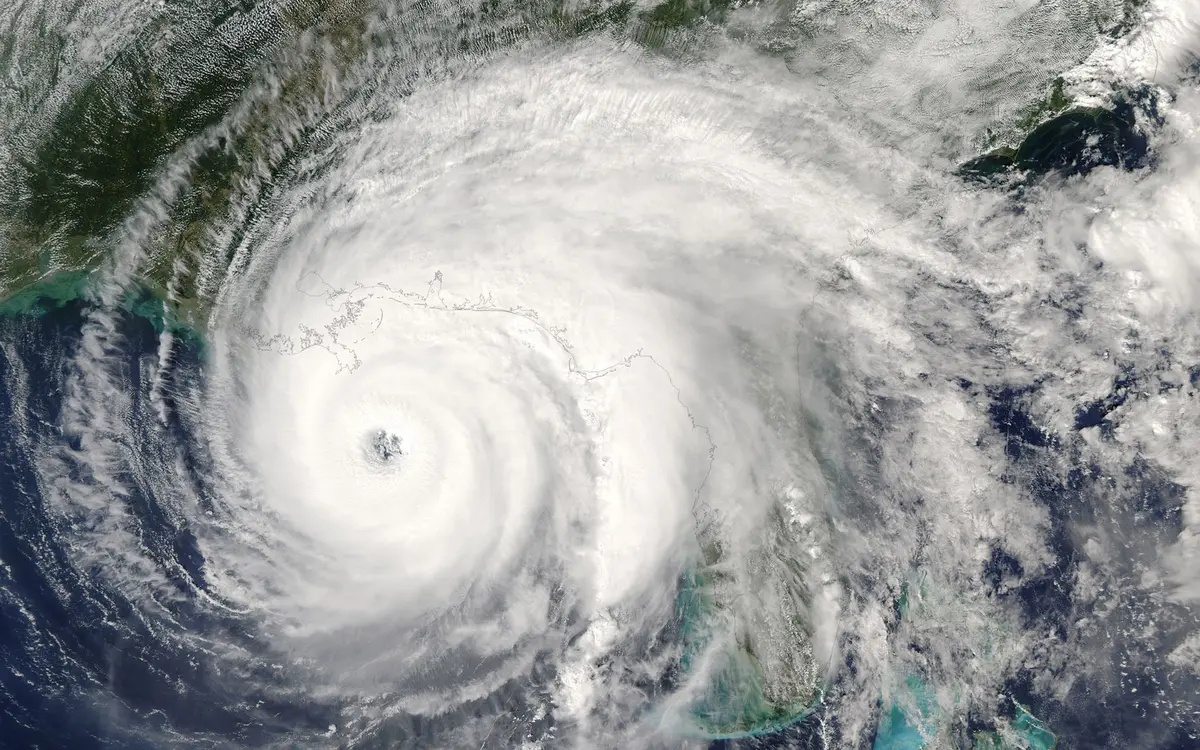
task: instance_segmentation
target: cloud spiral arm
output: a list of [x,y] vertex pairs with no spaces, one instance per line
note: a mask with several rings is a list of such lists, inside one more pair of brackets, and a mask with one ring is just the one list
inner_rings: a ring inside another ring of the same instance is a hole
[[[1099,646],[1099,630],[1030,617],[1050,575],[1073,565],[1069,609],[1092,611],[1107,584],[1138,604],[1103,615],[1124,626],[1149,612],[1180,619],[1195,602],[1185,574],[1194,554],[1194,499],[1179,502],[1180,529],[1147,529],[1121,503],[1145,491],[1132,476],[1133,454],[1187,485],[1191,399],[1185,364],[1197,351],[1188,286],[1196,172],[1189,162],[1197,101],[1182,92],[1157,140],[1161,168],[1147,176],[1104,170],[1076,182],[1047,181],[1019,197],[963,185],[940,160],[898,148],[888,122],[838,92],[791,78],[783,65],[732,50],[693,67],[645,58],[608,41],[551,49],[530,45],[445,82],[429,81],[303,165],[247,231],[216,303],[202,383],[173,384],[176,409],[211,459],[200,500],[181,492],[177,512],[194,524],[212,606],[248,617],[282,671],[345,709],[345,723],[330,730],[351,744],[429,720],[455,745],[653,746],[753,733],[832,705],[826,744],[852,746],[872,737],[883,702],[922,712],[908,685],[915,674],[933,686],[939,717],[1002,711],[1000,690],[1016,674],[1071,704],[1073,684],[1126,693],[1119,646]],[[81,537],[129,589],[165,599],[152,565],[129,552],[127,526],[102,493],[72,489],[64,506],[105,518]],[[1080,406],[1105,399],[1122,366],[1179,386],[1111,408],[1123,424],[1115,439],[1076,425]],[[77,432],[118,433],[122,411],[95,398],[108,375],[82,354]],[[1183,628],[1157,634],[1178,696],[1197,681],[1185,658],[1196,637]],[[117,486],[113,445],[97,438],[84,451],[97,475]],[[1186,723],[1186,700],[1155,705],[1170,728]],[[1114,561],[1131,546],[1145,551],[1146,568],[1131,572]],[[1045,687],[1060,665],[1075,678]],[[235,662],[245,654],[205,643]]]

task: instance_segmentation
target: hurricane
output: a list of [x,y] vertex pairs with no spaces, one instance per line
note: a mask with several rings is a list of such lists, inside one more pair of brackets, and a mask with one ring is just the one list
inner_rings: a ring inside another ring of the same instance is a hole
[[0,233],[4,298],[0,308],[0,746],[16,748],[970,748],[974,750],[1200,747],[1200,405],[1200,89],[1200,6],[1192,2],[591,2],[114,2],[24,0],[6,8]]

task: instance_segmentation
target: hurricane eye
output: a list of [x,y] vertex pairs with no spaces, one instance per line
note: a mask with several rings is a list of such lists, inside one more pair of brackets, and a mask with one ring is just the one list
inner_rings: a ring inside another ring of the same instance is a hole
[[98,747],[557,750],[743,747],[1200,750],[1200,46],[1198,0],[0,0],[0,552],[0,749]]
[[387,463],[392,462],[406,453],[401,437],[395,433],[384,429],[378,429],[369,436],[367,453],[373,459]]

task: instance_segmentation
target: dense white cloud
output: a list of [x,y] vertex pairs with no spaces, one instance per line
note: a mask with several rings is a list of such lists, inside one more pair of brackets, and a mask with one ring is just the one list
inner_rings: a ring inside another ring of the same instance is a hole
[[[783,706],[822,679],[834,681],[843,739],[870,736],[880,695],[902,701],[906,677],[921,673],[949,717],[998,708],[996,694],[1020,665],[1065,664],[1084,675],[1086,648],[1119,649],[1087,633],[1055,644],[982,571],[998,548],[1032,578],[1059,564],[1053,533],[1084,539],[1075,602],[1083,612],[1108,596],[1105,588],[1194,600],[1193,391],[1185,368],[1199,357],[1192,297],[1196,264],[1195,96],[1183,93],[1168,108],[1155,172],[1101,170],[1075,181],[1047,180],[1017,196],[961,182],[934,148],[897,148],[929,114],[918,88],[896,84],[882,100],[865,85],[836,90],[786,64],[729,48],[705,63],[675,64],[595,39],[552,49],[531,45],[445,81],[431,81],[348,133],[261,217],[218,302],[201,413],[224,500],[212,518],[197,518],[215,594],[263,617],[265,638],[319,673],[323,690],[365,698],[368,729],[396,710],[441,715],[527,672],[546,653],[556,668],[537,714],[555,716],[585,748],[695,735],[693,707],[732,655],[754,653],[768,699]],[[705,637],[673,698],[651,701],[639,684],[663,676],[682,651],[646,645],[673,630],[679,578],[700,569],[708,578]],[[1151,460],[1184,488],[1186,527],[1178,538],[1141,533],[1129,518],[1136,489],[1122,473],[1138,457]],[[1123,363],[1178,387],[1119,404],[1115,437],[1075,430],[1076,411],[1108,395]],[[1036,483],[1064,482],[1076,465],[1108,478],[1090,518],[1057,519]],[[1027,452],[1042,450],[1036,466],[1016,460],[994,414],[1002,388],[1028,389]],[[931,75],[966,87],[979,74],[949,47]],[[910,615],[897,624],[893,606],[904,589]],[[881,62],[869,80],[890,81]]]

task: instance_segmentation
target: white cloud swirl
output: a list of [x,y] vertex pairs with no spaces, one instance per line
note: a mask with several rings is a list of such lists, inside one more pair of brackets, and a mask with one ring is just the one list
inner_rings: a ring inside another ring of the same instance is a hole
[[[982,566],[1000,548],[1034,577],[1057,564],[1048,540],[1054,509],[1028,491],[1034,471],[1009,461],[1010,437],[993,426],[994,392],[1015,383],[1041,387],[1030,430],[1067,435],[1079,404],[1108,393],[1118,350],[1149,372],[1157,355],[1129,344],[1133,328],[1172,340],[1178,360],[1161,366],[1183,382],[1182,360],[1196,350],[1185,280],[1193,275],[1195,193],[1186,163],[1196,102],[1182,95],[1159,142],[1169,179],[1102,170],[1084,180],[1031,187],[1017,212],[1012,197],[964,185],[941,160],[896,148],[908,127],[875,121],[870,101],[854,102],[762,59],[727,50],[715,62],[687,67],[643,58],[604,41],[551,50],[530,46],[451,81],[428,82],[294,173],[304,175],[250,229],[215,312],[203,413],[224,500],[200,534],[215,596],[263,617],[270,644],[321,674],[323,690],[365,698],[356,731],[371,731],[395,711],[439,716],[534,671],[545,653],[555,667],[533,716],[553,715],[579,747],[649,744],[754,724],[713,701],[714,674],[742,681],[759,724],[800,714],[824,678],[838,676],[840,732],[848,745],[870,736],[879,699],[902,701],[910,673],[928,678],[944,716],[996,709],[1001,683],[1024,663],[1083,662],[1090,636],[1045,646],[1046,632],[1026,627],[1019,606],[986,589]],[[1190,433],[1180,426],[1175,442],[1151,442],[1168,413],[1195,414],[1182,389],[1152,405],[1129,406],[1119,446],[1080,431],[1090,460],[1114,477],[1134,451],[1186,478]],[[699,575],[701,635],[682,636],[680,581]],[[1153,567],[1168,579],[1195,557],[1186,529]],[[644,686],[688,661],[669,698]],[[911,591],[911,618],[894,614],[901,591]],[[1175,226],[1155,226],[1163,196]]]
[[[794,417],[768,409],[769,379],[796,366],[778,344],[796,336],[795,300],[811,299],[815,289],[798,274],[779,274],[779,261],[802,247],[846,247],[846,231],[826,211],[824,178],[796,180],[755,139],[778,102],[739,111],[732,102],[750,103],[733,88],[716,89],[667,71],[647,71],[622,52],[583,47],[545,76],[528,76],[526,64],[501,66],[456,86],[428,90],[399,105],[393,118],[364,132],[324,185],[274,238],[277,254],[259,253],[246,277],[269,280],[250,314],[253,344],[225,343],[232,450],[242,455],[263,510],[312,546],[302,572],[252,591],[322,653],[360,659],[364,647],[394,680],[397,666],[438,651],[428,628],[436,621],[444,649],[470,648],[480,659],[517,648],[526,639],[560,639],[565,651],[555,710],[581,722],[624,689],[596,672],[596,661],[671,623],[679,576],[705,563],[722,573],[720,647],[748,638],[779,667],[766,688],[803,702],[832,656],[832,609],[809,616],[805,601],[821,595],[809,524],[821,493],[812,456],[797,448]],[[370,445],[380,431],[399,438],[402,454],[382,461]],[[346,645],[345,634],[383,628],[389,636],[376,645]],[[569,628],[551,620],[554,607],[569,607],[583,620]],[[791,620],[802,613],[815,627],[817,650]],[[787,564],[795,546],[812,570]]]

